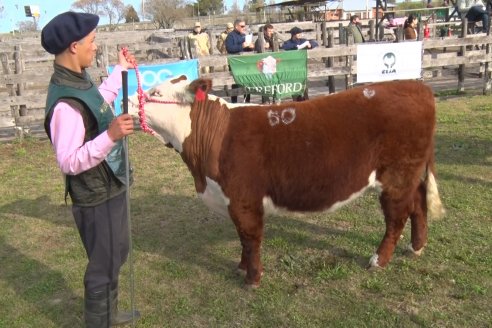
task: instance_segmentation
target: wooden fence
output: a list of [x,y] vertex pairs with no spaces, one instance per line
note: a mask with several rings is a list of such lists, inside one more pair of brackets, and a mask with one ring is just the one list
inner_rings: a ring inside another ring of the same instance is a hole
[[[47,87],[52,72],[53,56],[46,53],[41,47],[39,37],[8,42],[0,42],[0,58],[3,73],[0,77],[0,96],[3,100],[0,104],[0,140],[9,140],[17,135],[32,134],[43,134],[42,127]],[[292,26],[297,25],[306,30],[308,38],[318,39],[321,47],[308,51],[308,87],[334,92],[351,87],[354,75],[357,74],[357,63],[354,58],[357,49],[343,33],[343,29],[337,24],[302,22],[304,23],[279,24],[275,25],[279,40],[283,39]],[[422,58],[423,77],[424,81],[440,75],[444,71],[456,72],[456,90],[464,91],[465,69],[483,76],[483,93],[489,93],[491,89],[490,69],[492,36],[483,35],[467,35],[464,28],[462,35],[422,40],[424,51]],[[193,57],[186,39],[186,31],[177,32],[163,31],[145,31],[145,33],[121,32],[102,33],[98,34],[99,47],[96,58],[96,64],[88,71],[95,81],[101,81],[107,76],[106,65],[116,62],[117,46],[128,45],[140,63],[162,63]],[[215,53],[210,56],[199,58],[199,65],[211,67],[210,73],[201,76],[212,79],[214,87],[214,94],[221,96],[228,96],[240,94],[242,89],[231,89],[234,80],[227,68],[227,57]],[[214,33],[210,33],[214,48],[216,38],[221,31],[217,29]],[[335,78],[344,80],[343,87],[336,89]]]

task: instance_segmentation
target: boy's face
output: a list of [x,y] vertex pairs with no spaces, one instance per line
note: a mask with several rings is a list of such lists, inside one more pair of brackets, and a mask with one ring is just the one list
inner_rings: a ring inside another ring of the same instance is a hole
[[92,32],[88,34],[85,38],[76,42],[77,56],[79,63],[81,67],[86,68],[91,66],[97,51],[97,46],[95,42],[95,38],[96,32],[94,29]]

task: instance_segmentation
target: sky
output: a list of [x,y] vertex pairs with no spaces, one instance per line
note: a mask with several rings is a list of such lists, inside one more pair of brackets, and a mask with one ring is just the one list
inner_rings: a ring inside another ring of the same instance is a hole
[[[3,11],[0,15],[0,33],[7,33],[18,28],[17,22],[32,20],[34,18],[25,16],[24,6],[28,5],[33,6],[38,6],[40,10],[40,15],[38,23],[38,29],[41,30],[52,18],[61,13],[70,10],[71,6],[74,1],[58,0],[0,0],[0,7],[4,7]],[[372,0],[344,0],[344,8],[348,8],[352,6],[352,4],[356,7],[363,6],[367,1],[370,3],[376,1]],[[141,19],[141,8],[142,0],[122,0],[125,5],[132,5],[137,11]],[[230,9],[234,0],[223,0],[227,7]],[[100,24],[107,24],[108,22],[106,18],[101,17]],[[238,0],[238,5],[241,8],[246,0]],[[196,0],[186,0],[190,3],[196,2]],[[287,0],[277,0],[276,3],[278,3]],[[266,4],[270,2],[269,0],[265,0]],[[404,0],[397,0],[397,2],[401,2]]]
[[[0,0],[0,6],[4,7],[3,11],[0,15],[0,33],[7,33],[18,28],[17,22],[32,20],[34,18],[25,16],[24,6],[30,5],[35,6],[35,5],[39,6],[40,14],[38,25],[39,30],[43,28],[52,18],[61,13],[70,10],[71,6],[74,1],[56,0]],[[124,5],[132,5],[137,11],[141,18],[141,6],[142,0],[123,0]],[[225,2],[228,7],[229,8],[233,0],[226,0]],[[99,24],[104,24],[108,22],[102,17]],[[196,1],[190,0],[188,1],[192,3]],[[240,5],[243,1],[239,0]]]

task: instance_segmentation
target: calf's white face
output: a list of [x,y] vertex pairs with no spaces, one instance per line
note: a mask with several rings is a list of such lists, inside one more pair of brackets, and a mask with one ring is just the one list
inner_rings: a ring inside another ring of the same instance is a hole
[[[194,100],[195,96],[189,89],[190,81],[183,75],[180,77],[168,80],[146,91],[146,98],[151,98],[145,101],[144,108],[145,121],[148,126],[156,132],[155,136],[165,144],[171,144],[178,152],[182,152],[183,148],[182,145],[186,137],[190,135],[191,131],[191,121],[190,116],[191,106]],[[139,117],[139,108],[138,95],[136,94],[129,97],[129,102],[128,106],[129,114],[135,117]],[[227,103],[224,99],[211,95],[207,95],[208,100],[214,101],[217,100],[228,108],[247,106],[255,104],[247,104],[241,103],[233,104]]]
[[[170,143],[178,152],[182,152],[182,145],[185,139],[191,132],[191,121],[190,117],[191,105],[195,97],[188,89],[189,82],[184,75],[174,79],[168,80],[161,84],[145,92],[150,100],[147,99],[144,105],[145,120],[148,126],[156,132],[156,137],[166,144]],[[139,116],[139,109],[138,94],[129,97],[128,110],[129,114],[135,117]],[[170,103],[162,103],[164,102],[172,102]]]

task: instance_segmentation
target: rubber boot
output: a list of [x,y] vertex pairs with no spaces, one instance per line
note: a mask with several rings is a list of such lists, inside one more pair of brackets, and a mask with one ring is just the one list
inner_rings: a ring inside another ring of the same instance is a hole
[[[118,289],[116,288],[111,291],[110,303],[111,305],[111,313],[110,318],[111,326],[115,326],[128,324],[132,322],[132,312],[124,312],[118,311]],[[133,318],[136,322],[140,316],[139,311],[135,310],[133,314]]]
[[105,288],[107,289],[91,292],[85,291],[85,309],[84,313],[85,321],[85,328],[108,328],[110,320],[110,301],[109,288]]

